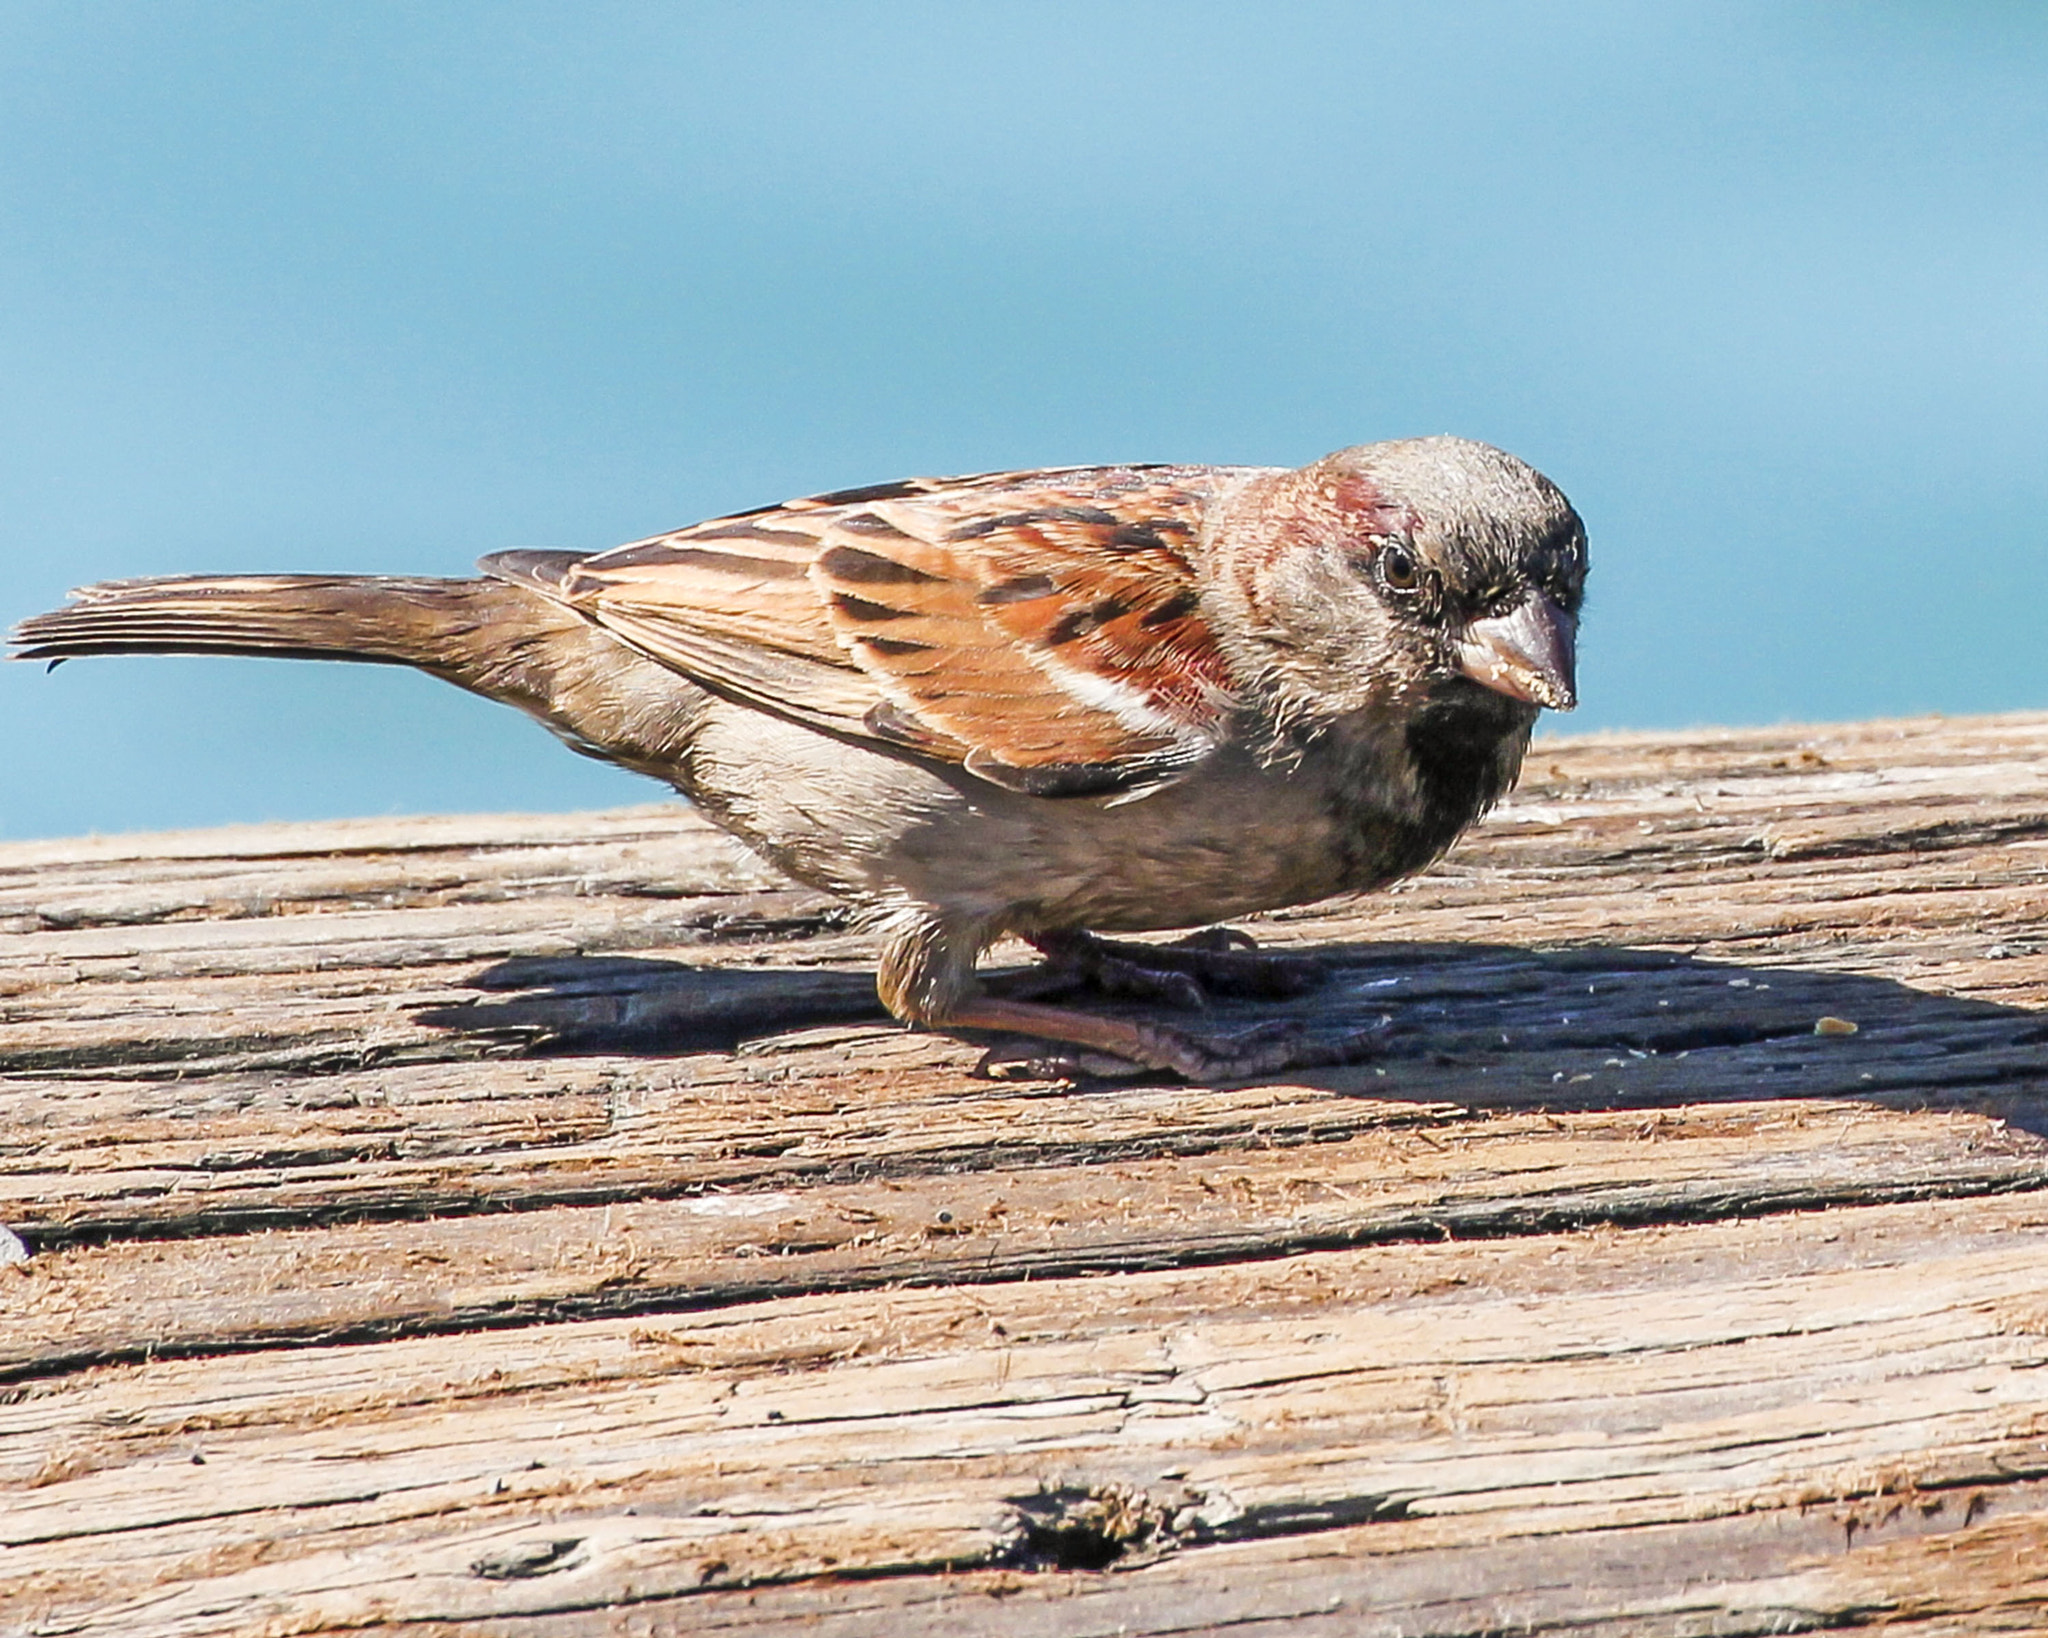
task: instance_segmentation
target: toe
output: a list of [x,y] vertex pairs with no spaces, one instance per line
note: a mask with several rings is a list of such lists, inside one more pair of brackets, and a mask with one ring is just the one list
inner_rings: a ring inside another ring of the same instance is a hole
[[1207,996],[1195,976],[1184,972],[1155,968],[1119,958],[1104,958],[1096,969],[1097,982],[1103,993],[1156,1002],[1191,1010],[1199,1010],[1207,1006]]
[[1174,941],[1170,947],[1211,952],[1253,952],[1259,949],[1256,939],[1239,929],[1219,925],[1198,930]]

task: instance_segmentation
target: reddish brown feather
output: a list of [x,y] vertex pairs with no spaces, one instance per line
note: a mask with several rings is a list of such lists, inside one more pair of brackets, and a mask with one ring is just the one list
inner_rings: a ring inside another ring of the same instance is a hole
[[1206,754],[1228,708],[1228,674],[1200,612],[1193,552],[1205,507],[1237,473],[1209,468],[1100,468],[905,482],[792,502],[780,508],[711,521],[581,560],[559,587],[564,600],[666,663],[754,704],[840,731],[971,764],[977,771],[1093,769],[1102,789],[1168,777]]

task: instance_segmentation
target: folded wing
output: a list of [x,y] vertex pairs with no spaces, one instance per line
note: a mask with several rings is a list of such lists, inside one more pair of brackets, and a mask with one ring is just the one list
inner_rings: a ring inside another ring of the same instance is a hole
[[950,761],[999,786],[1049,796],[1135,792],[1178,779],[1215,749],[1231,704],[1227,674],[1201,613],[1194,561],[1205,507],[1242,476],[1230,468],[1116,467],[907,482],[827,495],[705,523],[590,557],[515,552],[483,560],[487,572],[537,587],[641,650],[734,700],[836,734]]

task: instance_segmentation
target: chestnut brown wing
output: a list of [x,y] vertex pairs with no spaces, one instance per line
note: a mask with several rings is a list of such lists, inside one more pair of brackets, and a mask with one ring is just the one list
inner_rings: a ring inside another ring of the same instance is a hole
[[641,650],[739,701],[836,733],[959,763],[989,782],[1038,795],[1080,795],[1146,788],[1176,779],[1215,748],[1230,704],[1227,674],[1200,611],[1194,560],[1204,507],[1239,475],[1230,469],[1120,467],[916,481],[830,495],[701,525],[575,561],[509,554],[486,567],[541,586]]

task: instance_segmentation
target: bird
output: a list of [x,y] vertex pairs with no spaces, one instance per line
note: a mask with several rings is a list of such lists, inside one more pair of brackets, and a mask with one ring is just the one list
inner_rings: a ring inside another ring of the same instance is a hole
[[[880,933],[876,991],[890,1013],[910,1026],[1053,1043],[1058,1050],[1195,1080],[1252,1076],[1363,1051],[1274,1024],[1228,1036],[1061,1003],[980,981],[978,958],[1005,936],[1033,943],[1060,973],[1131,993],[1200,1002],[1209,987],[1284,993],[1314,981],[1300,957],[1268,956],[1216,923],[1387,885],[1429,865],[1513,786],[1540,710],[1575,707],[1577,630],[1587,571],[1586,528],[1560,488],[1513,454],[1470,439],[1433,435],[1349,447],[1300,467],[1138,464],[1036,469],[878,483],[734,513],[596,553],[513,549],[481,558],[476,578],[294,574],[167,577],[97,583],[13,630],[14,659],[164,652],[313,657],[411,666],[529,714],[574,749],[670,784],[715,823],[790,876],[852,902]],[[1175,945],[1106,936],[1210,928]]]

